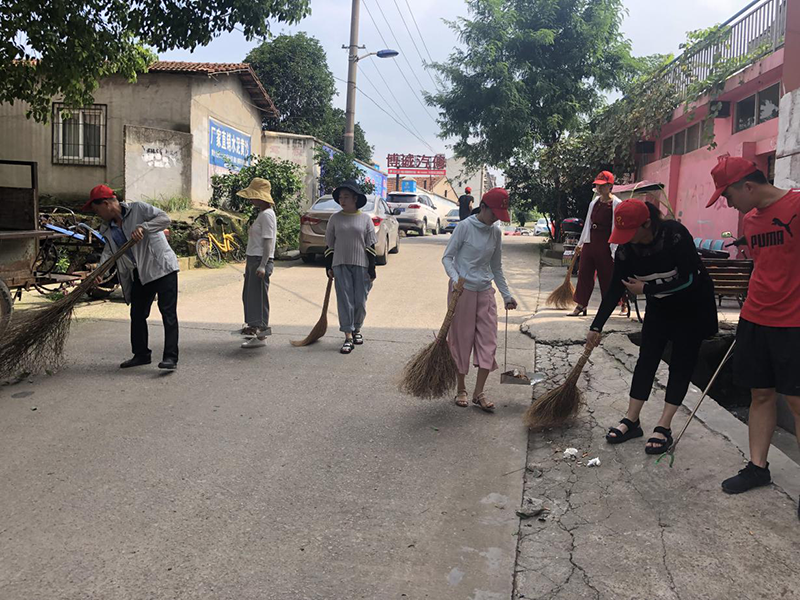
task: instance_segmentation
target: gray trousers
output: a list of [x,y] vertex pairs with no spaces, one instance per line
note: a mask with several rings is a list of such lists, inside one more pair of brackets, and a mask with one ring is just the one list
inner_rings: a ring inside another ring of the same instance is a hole
[[263,329],[267,328],[269,323],[269,281],[275,265],[271,259],[266,266],[266,275],[263,280],[257,276],[257,270],[263,257],[247,255],[246,260],[246,269],[242,297],[244,309],[244,321],[248,326]]
[[370,281],[367,268],[354,265],[339,265],[333,267],[337,301],[337,306],[341,332],[347,332],[360,331],[366,315],[366,306],[367,298],[373,282]]

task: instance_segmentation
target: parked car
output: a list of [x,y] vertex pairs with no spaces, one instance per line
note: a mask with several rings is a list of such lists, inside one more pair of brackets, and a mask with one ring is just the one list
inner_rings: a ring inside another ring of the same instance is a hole
[[435,235],[443,231],[443,225],[446,221],[446,217],[440,216],[437,206],[427,194],[420,192],[395,192],[388,194],[387,203],[397,219],[400,229],[404,231],[414,231],[421,235],[425,235],[429,231]]
[[519,236],[522,234],[517,230],[520,229],[514,226],[503,226],[501,227],[504,236]]
[[534,228],[534,236],[546,236],[551,235],[552,231],[548,218],[541,217],[537,222]]
[[531,236],[533,235],[533,231],[531,229],[524,227],[517,227],[516,230],[520,235],[525,236]]
[[446,219],[447,223],[443,231],[449,233],[453,233],[453,232],[460,221],[459,213],[459,209],[452,209],[447,215]]
[[[300,252],[302,260],[307,263],[313,263],[318,255],[324,254],[325,246],[325,235],[328,219],[342,209],[330,194],[322,197],[301,217],[300,242]],[[371,216],[374,226],[377,239],[376,248],[377,257],[375,262],[379,265],[386,265],[388,258],[388,254],[396,254],[399,250],[399,229],[397,220],[383,199],[374,195],[367,195],[367,204],[360,210]]]

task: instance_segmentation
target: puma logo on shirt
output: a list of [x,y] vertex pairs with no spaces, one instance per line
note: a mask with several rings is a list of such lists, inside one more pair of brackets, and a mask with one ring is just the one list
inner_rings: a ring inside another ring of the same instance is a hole
[[793,237],[793,235],[790,227],[792,222],[797,215],[796,214],[792,216],[789,222],[785,224],[781,220],[777,218],[773,218],[772,223],[777,226],[783,227],[789,234],[790,237]]

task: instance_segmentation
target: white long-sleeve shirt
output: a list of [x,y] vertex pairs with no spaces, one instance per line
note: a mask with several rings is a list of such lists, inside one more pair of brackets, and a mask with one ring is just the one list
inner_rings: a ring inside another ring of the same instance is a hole
[[473,215],[458,224],[455,229],[445,251],[442,260],[445,270],[450,278],[456,284],[461,277],[465,279],[464,289],[479,292],[491,288],[493,280],[506,303],[513,299],[502,269],[502,232],[498,227],[486,225]]
[[[589,206],[583,230],[578,243],[578,246],[582,246],[586,243],[590,243],[591,238],[592,220],[592,215],[594,207],[599,200],[599,196],[595,196]],[[622,201],[612,194],[611,196],[612,202],[612,234],[614,229],[614,223],[613,212]],[[617,248],[617,244],[610,244],[610,246],[612,257],[614,256]]]

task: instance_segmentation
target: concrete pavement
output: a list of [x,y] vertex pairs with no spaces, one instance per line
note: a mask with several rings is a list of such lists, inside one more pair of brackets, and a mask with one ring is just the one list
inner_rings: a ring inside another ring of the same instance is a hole
[[[639,349],[626,337],[639,326],[621,317],[611,317],[602,345],[594,351],[580,382],[588,406],[573,426],[531,433],[523,506],[544,509],[538,516],[521,521],[513,599],[571,600],[580,598],[663,599],[747,599],[800,598],[800,570],[795,559],[800,551],[800,524],[797,520],[797,500],[800,495],[800,466],[775,447],[769,453],[774,484],[736,497],[723,494],[720,482],[744,467],[747,451],[747,427],[709,398],[705,401],[676,452],[674,469],[644,454],[644,444],[660,414],[668,374],[665,364],[659,371],[654,391],[642,414],[645,437],[614,446],[606,444],[604,434],[625,412],[632,372]],[[537,369],[552,375],[551,381],[537,389],[537,395],[560,382],[577,359],[600,294],[596,293],[588,318],[569,319],[561,312],[542,308],[543,300],[563,278],[564,269],[542,268],[540,311],[522,327],[536,340]],[[674,424],[680,429],[702,394],[693,385]],[[567,447],[579,450],[576,458],[564,457]],[[599,457],[601,466],[589,467],[588,460]]]
[[[118,301],[80,307],[70,339],[67,368],[55,375],[0,388],[0,507],[0,598],[17,600],[214,598],[218,599],[447,598],[493,600],[511,597],[519,520],[514,513],[520,502],[528,436],[519,418],[531,400],[526,386],[501,386],[495,373],[487,389],[499,406],[495,415],[457,407],[449,400],[419,402],[396,391],[402,365],[417,349],[431,340],[444,315],[446,282],[440,259],[447,236],[401,239],[401,251],[381,268],[369,302],[364,346],[342,357],[334,307],[327,336],[315,346],[295,350],[287,341],[304,337],[318,317],[326,279],[322,267],[278,262],[271,289],[273,335],[265,348],[247,352],[229,332],[241,325],[241,273],[234,269],[188,271],[180,276],[181,361],[177,373],[160,373],[154,366],[122,371],[116,365],[129,355],[127,308]],[[516,238],[506,243],[505,268],[522,308],[512,318],[509,361],[530,368],[533,361],[531,340],[515,330],[534,311],[538,293],[536,248],[531,238]],[[151,320],[152,349],[158,357],[163,335],[156,315]]]

